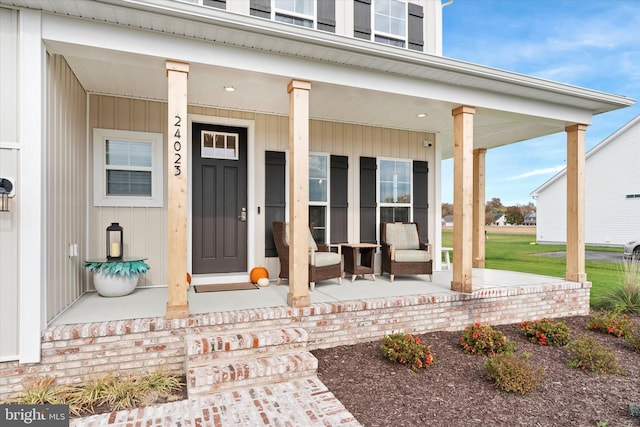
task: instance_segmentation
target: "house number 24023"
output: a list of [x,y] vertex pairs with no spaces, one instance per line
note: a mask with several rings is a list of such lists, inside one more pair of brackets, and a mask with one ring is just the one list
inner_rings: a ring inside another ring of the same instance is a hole
[[174,176],[178,176],[181,175],[181,150],[182,148],[180,140],[181,134],[181,123],[182,119],[180,115],[175,115],[174,129],[174,133],[173,135],[175,139],[173,143],[174,157]]

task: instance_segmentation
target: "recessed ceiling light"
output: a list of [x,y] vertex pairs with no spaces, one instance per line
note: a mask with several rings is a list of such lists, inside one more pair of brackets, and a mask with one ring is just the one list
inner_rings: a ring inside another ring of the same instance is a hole
[[427,114],[425,113],[418,113],[416,116],[416,117],[421,118],[423,118],[427,116]]
[[231,86],[224,86],[224,90],[227,92],[233,92],[235,91],[235,87]]

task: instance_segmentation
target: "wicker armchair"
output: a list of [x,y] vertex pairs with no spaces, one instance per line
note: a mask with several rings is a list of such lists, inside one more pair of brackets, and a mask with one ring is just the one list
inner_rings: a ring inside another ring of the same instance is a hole
[[[318,281],[336,278],[341,285],[342,271],[341,255],[329,251],[328,245],[316,244],[309,230],[309,279],[311,290],[315,290],[315,283]],[[273,222],[273,235],[280,264],[280,271],[277,283],[279,284],[282,279],[289,279],[289,259],[288,228],[289,224],[282,222]]]
[[390,274],[390,280],[393,282],[395,275],[414,275],[425,274],[429,275],[429,280],[432,281],[432,267],[431,246],[420,241],[420,231],[418,223],[381,223],[381,231],[380,235],[382,246],[382,273],[386,272]]

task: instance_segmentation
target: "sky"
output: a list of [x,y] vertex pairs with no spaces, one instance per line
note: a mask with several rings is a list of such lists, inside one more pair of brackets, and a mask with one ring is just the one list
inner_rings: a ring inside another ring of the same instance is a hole
[[[563,83],[627,97],[640,101],[640,0],[454,0],[452,4],[443,9],[443,56]],[[488,150],[486,157],[486,200],[498,197],[504,206],[536,202],[529,194],[566,166],[566,133],[552,135]],[[595,116],[586,133],[586,150],[589,150],[640,114],[640,106],[636,102],[633,106]],[[443,161],[442,202],[453,203],[453,159]]]

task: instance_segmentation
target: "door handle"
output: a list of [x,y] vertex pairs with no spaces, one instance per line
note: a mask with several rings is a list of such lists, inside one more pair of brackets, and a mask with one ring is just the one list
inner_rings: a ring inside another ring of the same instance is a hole
[[241,213],[239,217],[238,218],[240,221],[245,222],[247,221],[247,212],[245,207],[244,206],[241,210]]

